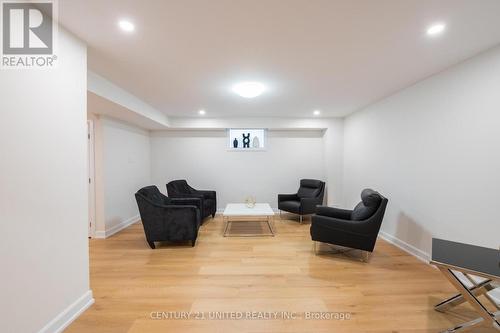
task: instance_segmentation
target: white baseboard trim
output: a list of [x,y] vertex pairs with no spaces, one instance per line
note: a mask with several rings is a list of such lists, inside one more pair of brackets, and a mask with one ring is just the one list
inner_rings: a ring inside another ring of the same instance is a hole
[[[429,254],[401,240],[385,232],[380,231],[378,236],[384,240],[399,248],[427,264],[429,264],[430,258],[431,258]],[[497,288],[489,292],[490,297],[498,304],[500,304],[500,288]],[[434,265],[430,267],[435,267]]]
[[94,238],[107,238],[115,234],[131,225],[140,221],[140,215],[136,215],[104,231],[96,231],[95,234]]
[[403,241],[398,238],[387,233],[383,231],[379,231],[379,236],[384,240],[392,244],[406,252],[414,256],[418,259],[428,264],[431,258],[429,254]]
[[95,302],[91,290],[89,290],[69,306],[65,310],[60,313],[39,331],[38,333],[58,333],[62,332],[66,328],[86,310]]

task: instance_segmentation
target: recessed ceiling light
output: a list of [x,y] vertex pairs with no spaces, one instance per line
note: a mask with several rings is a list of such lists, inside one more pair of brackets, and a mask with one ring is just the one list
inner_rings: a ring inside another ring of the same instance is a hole
[[132,32],[136,29],[135,28],[134,24],[127,20],[120,20],[118,24],[120,28],[124,31],[128,32]]
[[258,96],[262,94],[266,89],[266,88],[262,83],[256,82],[244,82],[236,84],[232,87],[232,91],[242,97],[247,98],[253,98]]
[[205,115],[206,113],[206,111],[204,110],[200,110],[197,112],[201,115]]
[[320,110],[314,110],[313,113],[315,116],[319,116],[321,114]]
[[446,25],[442,23],[438,23],[431,26],[427,29],[427,35],[432,36],[438,35],[444,31],[446,27]]

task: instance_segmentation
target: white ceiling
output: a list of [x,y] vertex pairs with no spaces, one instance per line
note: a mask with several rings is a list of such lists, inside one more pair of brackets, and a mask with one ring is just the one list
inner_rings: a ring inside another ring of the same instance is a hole
[[[198,109],[205,108],[208,117],[247,117],[251,116],[310,117],[314,109],[320,109],[323,116],[344,116],[415,82],[500,43],[500,0],[444,0],[436,1],[414,0],[206,0],[59,0],[59,17],[62,24],[89,44],[89,68],[135,95],[170,116],[197,117]],[[262,81],[271,89],[260,97],[248,100],[230,93],[230,85],[243,80]],[[447,31],[436,39],[427,37],[425,31],[430,24],[438,21],[447,23]],[[120,18],[128,18],[136,24],[136,31],[131,34],[124,33],[116,26]]]

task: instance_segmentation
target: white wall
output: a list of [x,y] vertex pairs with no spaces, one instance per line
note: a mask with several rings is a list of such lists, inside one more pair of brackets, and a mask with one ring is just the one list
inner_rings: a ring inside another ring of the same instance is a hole
[[58,44],[58,68],[45,70],[1,70],[0,75],[0,143],[2,159],[0,165],[0,231],[2,238],[0,245],[0,260],[2,264],[0,308],[1,331],[11,333],[53,332],[79,311],[90,305],[93,300],[89,285],[87,223],[88,206],[87,200],[86,105],[86,46],[60,28]]
[[102,144],[102,165],[96,166],[102,173],[102,185],[104,205],[103,210],[104,217],[97,219],[97,236],[108,236],[138,219],[138,210],[134,195],[137,190],[144,186],[151,184],[151,166],[150,139],[149,132],[110,118],[100,117],[99,129],[95,132],[103,137],[96,140],[96,144]]
[[416,248],[424,256],[430,253],[431,237],[438,237],[496,248],[500,245],[500,224],[498,218],[498,189],[500,178],[500,47],[490,51],[408,88],[347,118],[345,122],[344,190],[345,202],[352,205],[359,201],[359,193],[363,187],[374,187],[389,198],[388,212],[381,228],[384,232]]
[[322,130],[308,131],[269,131],[267,139],[268,146],[267,151],[257,152],[241,152],[227,151],[228,142],[225,130],[195,131],[183,131],[171,131],[153,132],[151,137],[152,175],[152,181],[159,187],[162,192],[166,192],[165,183],[175,179],[187,179],[191,186],[201,189],[212,189],[217,191],[218,199],[218,208],[223,209],[228,202],[243,202],[246,196],[254,195],[258,202],[269,202],[273,208],[277,208],[277,193],[296,193],[301,178],[310,178],[325,179],[325,168],[323,138]]
[[331,206],[343,206],[343,169],[344,127],[343,120],[339,119],[326,119],[326,128],[323,139],[324,149],[324,165],[327,184],[326,190],[327,204]]

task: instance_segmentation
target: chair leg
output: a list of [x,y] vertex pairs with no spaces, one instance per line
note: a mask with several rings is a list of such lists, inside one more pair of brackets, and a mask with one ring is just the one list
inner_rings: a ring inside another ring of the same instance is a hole
[[213,213],[212,214],[212,219],[215,218],[215,214],[216,216],[215,212]]
[[[353,251],[358,251],[358,250],[350,248],[346,248],[345,250],[338,250],[334,249],[333,251],[323,252],[335,255],[343,255],[347,257],[354,258],[351,256],[347,254]],[[371,258],[372,252],[366,251],[361,250],[361,258],[358,257],[356,258],[358,261],[361,259],[361,261],[367,263],[369,262]],[[314,242],[314,246],[313,244],[315,254],[317,255],[321,254],[320,249],[321,242],[315,241]]]
[[151,248],[151,249],[155,249],[155,245],[154,241],[148,241],[148,243]]
[[301,225],[303,221],[303,217],[301,214],[299,218],[299,222]]
[[318,243],[320,242],[314,241],[313,248],[314,246],[314,252],[317,256],[319,254],[319,250]]
[[192,240],[191,243],[192,247],[194,247],[196,242],[196,238],[195,240]]

